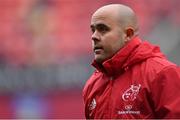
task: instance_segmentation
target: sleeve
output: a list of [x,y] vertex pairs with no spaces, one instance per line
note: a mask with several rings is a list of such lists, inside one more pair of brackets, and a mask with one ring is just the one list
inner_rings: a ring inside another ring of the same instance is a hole
[[157,74],[156,78],[155,79],[152,83],[152,97],[154,104],[155,118],[180,118],[180,68],[179,68],[176,66],[170,66],[172,67],[167,67]]

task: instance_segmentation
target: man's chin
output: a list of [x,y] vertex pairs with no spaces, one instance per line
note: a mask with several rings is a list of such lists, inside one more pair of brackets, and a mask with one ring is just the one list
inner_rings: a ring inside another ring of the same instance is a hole
[[95,56],[95,61],[98,63],[103,63],[104,62],[104,58],[103,58],[99,56]]

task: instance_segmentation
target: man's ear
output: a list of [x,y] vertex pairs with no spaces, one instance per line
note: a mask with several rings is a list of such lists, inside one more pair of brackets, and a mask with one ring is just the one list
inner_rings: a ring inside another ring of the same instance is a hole
[[126,37],[125,41],[126,40],[125,42],[127,42],[131,40],[134,35],[134,29],[131,27],[129,27],[125,29]]

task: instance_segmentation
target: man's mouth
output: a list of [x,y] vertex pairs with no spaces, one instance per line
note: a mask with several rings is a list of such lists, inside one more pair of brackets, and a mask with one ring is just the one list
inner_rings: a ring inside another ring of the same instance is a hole
[[95,46],[94,48],[94,52],[95,54],[99,54],[103,51],[103,47],[99,46]]

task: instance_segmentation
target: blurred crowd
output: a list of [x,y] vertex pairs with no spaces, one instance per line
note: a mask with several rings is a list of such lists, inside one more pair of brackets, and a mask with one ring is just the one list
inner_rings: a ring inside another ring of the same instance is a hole
[[93,0],[0,0],[0,53],[0,118],[84,118],[83,113],[83,104],[81,96],[81,91],[84,84],[94,69],[90,65],[93,58],[93,54],[91,51],[91,36],[90,25],[91,14],[99,7],[106,4],[115,3],[120,3],[128,5],[134,9],[138,16],[140,28],[140,36],[149,41],[160,46],[162,50],[170,60],[180,65],[180,27],[179,0],[122,0],[105,0],[101,1]]

